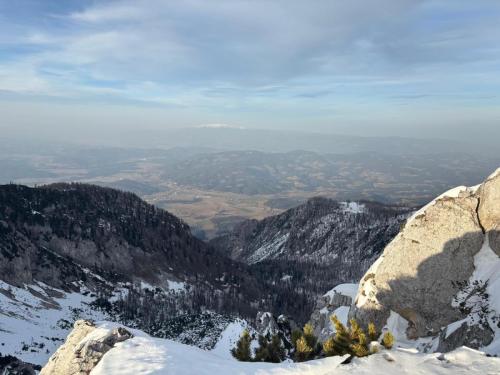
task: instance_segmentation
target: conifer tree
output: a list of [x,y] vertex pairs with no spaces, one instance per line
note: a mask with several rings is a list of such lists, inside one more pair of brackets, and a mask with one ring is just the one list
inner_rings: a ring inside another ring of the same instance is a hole
[[383,337],[382,340],[382,345],[387,349],[391,349],[394,343],[394,337],[390,332],[386,332]]
[[353,355],[357,357],[362,357],[366,356],[370,354],[368,347],[368,344],[367,339],[365,333],[361,330],[360,330],[358,325],[357,338],[357,340],[351,346],[351,350]]
[[279,335],[277,334],[276,334],[272,336],[270,344],[268,346],[268,351],[269,355],[268,358],[268,362],[277,363],[278,363],[284,360],[286,355],[284,346],[282,345],[282,341]]
[[371,321],[368,325],[368,336],[371,342],[372,341],[377,341],[379,336],[379,334],[375,326]]
[[303,336],[303,332],[300,330],[298,329],[296,329],[292,331],[291,335],[291,339],[294,350],[296,350],[296,344],[299,339]]
[[258,362],[264,362],[268,360],[269,354],[268,342],[266,338],[264,336],[260,335],[259,334],[258,341],[259,346],[255,349],[255,353],[254,360]]
[[350,326],[350,333],[351,341],[359,341],[359,336],[364,333],[363,332],[356,320],[353,318],[349,320]]
[[296,343],[295,360],[299,362],[305,361],[305,360],[309,359],[313,351],[313,347],[312,349],[307,343],[307,341],[304,336],[303,336],[298,339]]
[[251,338],[248,330],[244,330],[241,336],[236,345],[236,347],[231,350],[231,354],[239,361],[247,361],[247,362],[252,360],[250,347],[251,343]]
[[339,320],[336,315],[332,315],[331,320],[335,327],[336,331],[333,342],[334,351],[339,355],[350,354],[351,336],[349,332],[345,326]]
[[339,354],[336,350],[334,336],[330,336],[323,344],[323,351],[326,356],[332,356],[339,355]]
[[306,323],[303,329],[303,335],[305,339],[308,346],[314,350],[316,347],[318,339],[317,338],[314,334],[314,330],[313,327],[310,323]]
[[262,362],[267,362],[278,363],[284,360],[285,356],[285,350],[282,344],[282,341],[278,334],[272,336],[270,341],[264,336],[260,335],[258,339],[259,345],[255,350],[255,361]]

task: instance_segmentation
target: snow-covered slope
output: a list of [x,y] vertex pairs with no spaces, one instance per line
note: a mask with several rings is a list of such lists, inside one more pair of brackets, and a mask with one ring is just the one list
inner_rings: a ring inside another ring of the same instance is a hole
[[[303,375],[355,374],[360,375],[400,375],[435,374],[448,375],[499,374],[500,359],[488,357],[479,352],[464,347],[447,354],[421,354],[414,350],[402,349],[385,350],[365,358],[355,359],[349,364],[341,364],[346,357],[332,357],[301,363],[286,362],[279,364],[239,362],[214,351],[207,351],[168,340],[153,338],[138,330],[130,330],[134,337],[116,345],[104,355],[95,368],[91,371],[91,375],[134,375],[138,374],[161,375],[169,374],[182,375]],[[103,322],[98,329],[101,336],[103,330],[110,330],[117,325]]]
[[19,358],[26,362],[43,365],[65,339],[75,320],[83,317],[104,320],[105,315],[92,309],[89,304],[94,300],[88,291],[81,293],[68,293],[48,286],[42,283],[35,284],[21,288],[15,287],[0,281],[0,352],[4,355],[8,354]]

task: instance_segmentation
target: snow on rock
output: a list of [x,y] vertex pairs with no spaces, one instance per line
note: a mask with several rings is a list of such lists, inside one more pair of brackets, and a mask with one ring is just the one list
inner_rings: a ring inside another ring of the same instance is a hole
[[289,237],[290,233],[287,233],[280,236],[278,236],[269,243],[266,244],[257,249],[248,259],[248,263],[251,264],[257,263],[265,259],[274,257],[282,251],[284,245]]
[[469,285],[477,285],[486,287],[486,295],[475,295],[466,290],[460,292],[453,304],[457,305],[462,301],[466,302],[466,306],[471,307],[471,312],[466,318],[448,325],[446,332],[446,338],[459,328],[465,323],[471,326],[484,319],[488,322],[488,326],[493,330],[493,339],[491,343],[482,348],[486,353],[500,355],[500,259],[491,248],[489,242],[489,236],[486,235],[481,250],[474,257],[474,265],[475,269],[469,281]]
[[318,301],[310,319],[312,325],[315,333],[319,338],[321,342],[325,340],[336,331],[330,319],[331,315],[336,315],[343,324],[347,324],[349,311],[358,289],[358,284],[347,283],[338,285],[323,295]]
[[359,284],[355,283],[346,283],[344,284],[340,284],[335,287],[323,295],[326,297],[330,298],[331,301],[334,296],[336,295],[334,294],[338,294],[349,297],[354,300],[356,296],[359,286]]
[[[497,374],[500,367],[500,359],[486,356],[481,352],[465,348],[460,348],[444,355],[436,353],[432,354],[425,354],[406,349],[384,350],[368,357],[354,359],[350,364],[342,365],[345,357],[332,357],[301,363],[284,362],[279,364],[239,362],[229,358],[223,358],[212,351],[206,351],[169,340],[153,338],[137,330],[130,330],[135,336],[116,345],[105,354],[90,375],[134,375],[138,374],[159,375],[169,374],[182,375],[293,375],[341,375],[345,374],[370,375],[394,375],[405,374],[410,375],[425,374],[454,375]],[[390,362],[386,357],[390,356]]]
[[497,168],[492,174],[488,176],[487,180],[493,179],[500,175],[500,168]]
[[168,286],[169,290],[177,293],[180,292],[184,291],[186,289],[186,285],[184,282],[180,282],[171,280],[168,281]]

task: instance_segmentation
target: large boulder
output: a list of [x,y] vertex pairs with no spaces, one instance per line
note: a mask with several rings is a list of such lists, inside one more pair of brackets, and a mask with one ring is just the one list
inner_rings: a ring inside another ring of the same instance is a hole
[[[406,336],[410,339],[432,336],[439,337],[439,350],[450,350],[461,345],[484,347],[492,341],[496,329],[495,319],[497,306],[489,303],[498,282],[497,270],[500,260],[500,169],[478,187],[471,188],[461,187],[453,189],[434,200],[411,217],[402,230],[386,248],[383,253],[362,278],[356,299],[349,314],[365,325],[372,321],[381,329],[393,311],[408,321]],[[453,326],[461,327],[450,333]]]
[[408,337],[413,338],[438,334],[440,328],[460,319],[462,315],[459,309],[452,306],[453,297],[460,291],[458,284],[470,278],[474,270],[474,256],[481,248],[484,237],[476,211],[479,203],[473,189],[458,188],[434,201],[409,219],[405,227],[387,247],[382,255],[362,278],[354,312],[355,317],[366,324],[370,321],[381,327],[387,319],[391,310],[398,313],[409,322]]
[[48,362],[41,371],[39,375],[88,375],[101,359],[116,343],[124,341],[132,337],[132,333],[121,327],[116,328],[112,330],[100,330],[91,322],[83,320],[75,322],[74,328],[67,338],[65,343],[51,356]]

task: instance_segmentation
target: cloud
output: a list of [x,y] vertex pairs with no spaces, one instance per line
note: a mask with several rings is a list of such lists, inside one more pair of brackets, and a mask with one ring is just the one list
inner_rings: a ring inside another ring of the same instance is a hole
[[479,98],[488,98],[490,104],[499,98],[494,94],[499,91],[500,33],[500,3],[490,1],[394,0],[365,1],[319,0],[312,2],[293,0],[223,0],[213,1],[191,0],[108,0],[104,1],[36,2],[20,0],[4,10],[0,25],[0,90],[20,94],[34,94],[65,98],[79,98],[83,101],[108,99],[170,107],[189,108],[215,112],[264,113],[277,117],[295,116],[302,110],[303,116],[336,115],[341,112],[359,114],[359,109],[388,108],[403,102],[450,106],[450,102],[478,105]]

